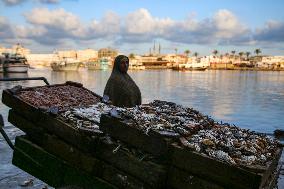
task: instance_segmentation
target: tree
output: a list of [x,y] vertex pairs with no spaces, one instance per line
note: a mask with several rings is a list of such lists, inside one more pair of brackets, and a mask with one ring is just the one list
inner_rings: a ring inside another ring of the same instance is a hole
[[130,53],[129,56],[130,59],[134,59],[135,57],[134,53]]
[[236,51],[234,50],[230,52],[233,54],[231,55],[235,55]]
[[254,51],[257,56],[259,56],[257,55],[261,53],[261,50],[259,49],[255,49],[255,51]]
[[197,52],[195,52],[194,55],[196,57],[200,54]]
[[214,49],[216,50],[213,50],[213,53],[215,56],[219,53],[218,50]]
[[244,52],[239,52],[240,59],[241,61],[243,54],[244,56]]
[[187,56],[188,58],[188,55],[192,52],[189,50],[185,50],[184,52]]
[[178,49],[177,48],[174,49],[175,51],[176,56],[177,54]]
[[251,53],[250,52],[246,52],[247,60],[248,60]]

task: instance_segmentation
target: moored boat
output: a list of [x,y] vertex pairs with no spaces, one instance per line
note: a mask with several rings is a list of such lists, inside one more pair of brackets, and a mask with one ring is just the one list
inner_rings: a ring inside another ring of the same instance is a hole
[[102,58],[103,59],[95,60],[91,61],[87,63],[88,70],[107,70],[110,66],[110,61],[108,59]]
[[[28,71],[29,64],[27,64],[27,61],[25,57],[21,56],[18,54],[9,54],[8,53],[4,54],[5,57],[3,58],[1,62],[2,62],[2,71],[6,73],[27,73]],[[0,71],[1,73],[1,68]]]
[[81,63],[80,61],[73,59],[69,58],[65,58],[62,60],[54,61],[51,63],[51,67],[53,70],[54,71],[77,71]]

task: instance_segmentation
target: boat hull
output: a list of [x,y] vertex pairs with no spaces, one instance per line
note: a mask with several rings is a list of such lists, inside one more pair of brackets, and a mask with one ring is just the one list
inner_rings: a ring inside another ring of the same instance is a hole
[[106,70],[110,67],[109,66],[108,64],[104,64],[97,62],[93,63],[95,62],[92,62],[87,65],[88,70]]
[[27,73],[28,71],[28,69],[29,65],[27,64],[7,64],[7,63],[3,65],[3,72],[8,73]]
[[175,70],[184,71],[204,71],[208,68],[204,67],[195,67],[191,68],[193,67],[188,68],[182,67],[174,67],[171,69]]
[[79,67],[80,63],[72,63],[62,64],[64,65],[60,64],[61,65],[54,63],[53,64],[52,62],[51,67],[53,70],[54,71],[77,71]]

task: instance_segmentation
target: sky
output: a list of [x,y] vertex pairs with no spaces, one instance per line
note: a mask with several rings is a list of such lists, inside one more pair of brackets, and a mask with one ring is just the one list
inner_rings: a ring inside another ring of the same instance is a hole
[[192,53],[197,52],[201,55],[209,55],[215,48],[222,54],[233,51],[253,52],[257,48],[261,48],[262,54],[271,55],[284,55],[284,0],[278,0],[183,0],[103,0],[94,0],[90,1],[84,0],[0,0],[0,46],[9,47],[18,43],[32,50],[32,53],[49,53],[55,50],[64,50],[92,48],[97,50],[106,47],[114,48],[125,54],[145,54],[152,50],[154,43],[161,46],[161,53],[174,53],[176,48],[180,54],[189,49]]

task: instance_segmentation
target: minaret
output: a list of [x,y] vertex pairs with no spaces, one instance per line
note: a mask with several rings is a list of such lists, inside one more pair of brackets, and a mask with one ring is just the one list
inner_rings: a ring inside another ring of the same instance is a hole
[[159,49],[158,47],[159,55],[161,54],[161,46],[159,42]]
[[154,39],[154,41],[153,54],[155,55],[156,54],[155,41]]

